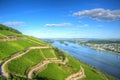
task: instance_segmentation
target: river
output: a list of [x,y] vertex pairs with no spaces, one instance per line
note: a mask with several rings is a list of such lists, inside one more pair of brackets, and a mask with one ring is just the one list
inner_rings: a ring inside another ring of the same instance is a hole
[[58,41],[54,41],[54,43],[52,45],[64,51],[78,59],[88,64],[89,65],[94,67],[102,71],[103,72],[107,73],[119,79],[120,80],[120,55],[114,54],[107,52],[100,51],[92,49],[89,47],[82,46],[74,43],[68,42],[64,42],[68,44],[68,45],[63,44]]

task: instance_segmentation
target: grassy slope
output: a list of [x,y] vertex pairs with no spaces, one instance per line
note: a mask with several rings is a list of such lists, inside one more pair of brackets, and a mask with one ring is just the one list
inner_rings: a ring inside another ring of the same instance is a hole
[[0,30],[0,34],[4,35],[5,36],[24,36],[22,34],[18,34],[13,32],[4,30]]
[[17,74],[24,75],[26,74],[25,71],[32,66],[36,65],[37,64],[42,60],[44,59],[41,54],[40,51],[41,50],[31,50],[31,51],[27,53],[21,57],[15,60],[12,60],[12,61],[8,63],[6,68],[8,69],[8,72]]
[[51,51],[53,49],[49,48],[47,49],[41,49],[41,50],[47,59],[48,58],[55,58],[55,57]]
[[40,73],[38,74],[36,78],[38,79],[42,79],[40,80],[47,78],[45,79],[52,80],[64,80],[64,78],[66,78],[69,74],[69,72],[68,71],[64,71],[66,70],[57,64],[52,63],[48,65],[47,69],[46,69]]
[[2,38],[6,38],[6,36],[0,33],[0,40]]
[[6,58],[6,57],[10,57],[9,56],[14,54],[29,47],[34,46],[39,46],[39,44],[35,43],[32,42],[26,39],[24,40],[20,40],[10,41],[4,42],[0,42],[0,60],[2,60]]
[[[105,74],[104,74],[96,69],[91,67],[80,61],[66,54],[66,55],[69,59],[70,60],[68,64],[69,64],[75,67],[75,65],[76,65],[76,69],[80,69],[78,67],[80,66],[77,66],[79,64],[84,68],[85,72],[85,73],[87,77],[82,80],[107,80],[103,77],[105,76],[106,78]],[[112,77],[108,77],[109,80],[114,80],[116,79]]]
[[[56,64],[52,64],[48,65],[47,69],[46,69],[43,71],[38,73],[36,76],[37,79],[41,79],[45,80],[43,79],[48,80],[46,79],[51,80],[63,80],[68,76],[71,74],[75,73],[80,70],[80,65],[85,69],[85,73],[87,77],[82,80],[105,80],[104,76],[106,76],[104,74],[97,70],[85,64],[84,63],[77,60],[69,55],[65,53],[64,53],[67,58],[68,58],[69,62],[64,66],[62,65],[60,66]],[[115,79],[109,76],[110,77],[107,76],[109,80],[115,80]],[[61,74],[59,71],[61,71],[62,70]]]
[[[22,36],[22,37],[25,37],[26,39],[22,39],[22,40],[6,41],[6,42],[0,42],[0,63],[4,59],[20,51],[24,50],[25,49],[32,46],[45,46],[47,44],[41,40],[38,41],[38,39],[33,37],[26,36],[21,34],[18,34],[10,31],[6,31],[6,30],[0,30],[0,38],[6,38],[7,36]],[[36,41],[36,42],[33,42],[33,41]],[[37,44],[36,42],[38,42]],[[38,43],[40,43],[39,45]],[[31,40],[32,40],[32,41]]]
[[26,36],[27,39],[38,42],[42,45],[43,43],[43,45],[47,45],[47,43],[43,41],[38,38],[36,38],[32,36]]

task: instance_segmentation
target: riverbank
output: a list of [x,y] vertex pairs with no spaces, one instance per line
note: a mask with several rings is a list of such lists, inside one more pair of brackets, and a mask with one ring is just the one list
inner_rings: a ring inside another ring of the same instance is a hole
[[[105,52],[101,52],[90,48],[88,47],[81,46],[71,42],[67,42],[68,45],[67,46],[63,44],[62,45],[59,41],[55,41],[53,44],[53,46],[55,46],[71,55],[81,61],[89,65],[94,67],[94,68],[98,69],[103,72],[111,75],[119,79],[120,79],[120,69],[119,71],[120,67],[120,64],[117,63],[120,62],[120,56],[118,55]],[[106,67],[108,68],[105,68]]]
[[116,52],[115,52],[101,48],[97,48],[93,46],[91,46],[79,44],[79,45],[84,47],[88,47],[97,51],[108,52],[108,53],[120,55],[120,53]]

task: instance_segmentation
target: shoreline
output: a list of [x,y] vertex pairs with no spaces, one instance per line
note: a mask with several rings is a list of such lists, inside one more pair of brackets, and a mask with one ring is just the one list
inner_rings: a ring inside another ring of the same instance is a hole
[[[120,56],[120,53],[116,52],[109,51],[104,49],[98,49],[92,46],[82,45],[83,44],[78,44],[78,45],[91,48],[92,49],[103,52],[108,52],[112,54],[115,54]],[[75,44],[77,44],[76,42]]]
[[88,66],[92,69],[94,69],[101,73],[101,74],[110,76],[116,79],[118,79],[118,78],[109,74],[98,69],[93,66],[90,65],[85,62],[80,60],[80,59],[77,58],[72,55],[71,55],[67,52],[57,47],[52,45],[52,46],[57,48],[65,53],[65,54],[70,56],[74,58],[80,62],[81,63]]

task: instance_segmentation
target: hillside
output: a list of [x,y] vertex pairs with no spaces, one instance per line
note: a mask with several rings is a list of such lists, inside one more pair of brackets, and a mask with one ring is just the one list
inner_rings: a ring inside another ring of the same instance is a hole
[[11,27],[5,26],[7,25],[0,24],[0,30],[4,30],[9,31],[20,34],[23,34],[21,32],[15,29],[14,29]]
[[95,69],[96,68],[91,67],[80,61],[79,61],[66,53],[54,47],[46,42],[43,41],[37,38],[31,36],[27,36],[20,33],[18,30],[12,29],[3,25],[0,25],[0,63],[1,67],[0,74],[0,79],[2,80],[8,78],[6,79],[24,80],[28,79],[43,80],[74,80],[78,79],[87,80],[115,80],[114,78]]

